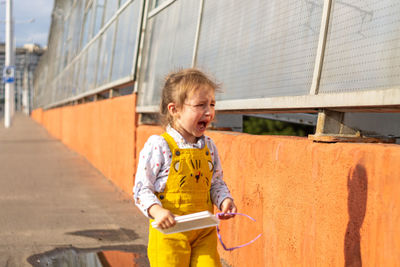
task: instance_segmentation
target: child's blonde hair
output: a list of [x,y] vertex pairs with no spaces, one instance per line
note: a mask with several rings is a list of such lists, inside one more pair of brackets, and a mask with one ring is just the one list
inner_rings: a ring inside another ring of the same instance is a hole
[[190,94],[195,90],[202,87],[207,87],[215,92],[219,91],[220,86],[204,73],[196,68],[188,68],[190,69],[185,69],[174,72],[166,76],[164,86],[162,90],[162,96],[160,106],[161,123],[165,126],[169,124],[173,125],[174,122],[172,117],[168,110],[168,103],[175,103],[177,107],[182,107],[185,101]]

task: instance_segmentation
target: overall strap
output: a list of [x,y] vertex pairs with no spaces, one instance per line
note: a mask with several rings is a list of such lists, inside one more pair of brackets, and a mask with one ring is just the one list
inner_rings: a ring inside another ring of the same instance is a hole
[[164,132],[161,136],[165,139],[168,145],[171,152],[172,154],[174,150],[174,149],[178,149],[179,148],[174,139],[166,132]]
[[[171,152],[172,154],[174,149],[179,149],[179,148],[176,142],[171,135],[166,132],[160,135],[165,139],[168,145]],[[205,147],[201,148],[207,151],[208,151],[208,147],[206,142],[204,142],[204,146]]]

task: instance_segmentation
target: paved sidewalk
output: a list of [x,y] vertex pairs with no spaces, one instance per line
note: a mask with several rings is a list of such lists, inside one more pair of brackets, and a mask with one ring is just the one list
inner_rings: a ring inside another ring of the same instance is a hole
[[141,254],[145,253],[147,241],[147,221],[139,212],[134,205],[129,195],[121,191],[108,180],[83,157],[70,150],[59,141],[51,137],[44,128],[28,117],[17,113],[14,117],[12,127],[8,129],[4,129],[4,120],[0,119],[0,266],[31,266],[26,260],[37,254],[45,255],[51,251],[57,251],[73,247],[90,250],[121,250],[137,252]]

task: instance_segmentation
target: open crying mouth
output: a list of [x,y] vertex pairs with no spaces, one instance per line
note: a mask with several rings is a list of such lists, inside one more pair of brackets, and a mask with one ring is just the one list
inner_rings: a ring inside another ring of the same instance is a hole
[[207,124],[205,121],[200,121],[198,124],[200,128],[201,129],[206,128]]

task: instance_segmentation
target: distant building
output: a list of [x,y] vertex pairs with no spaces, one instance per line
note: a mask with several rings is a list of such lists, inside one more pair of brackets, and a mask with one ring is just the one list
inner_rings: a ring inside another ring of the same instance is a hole
[[[15,90],[14,88],[15,96],[14,100],[15,102],[15,109],[19,111],[23,111],[27,113],[30,113],[32,106],[33,76],[35,70],[40,58],[46,49],[36,44],[25,44],[22,48],[20,47],[16,48],[15,63],[16,67],[15,72]],[[4,107],[5,83],[2,81],[0,84],[0,113],[3,113]],[[5,63],[5,44],[1,42],[0,47],[0,67],[2,71]]]

